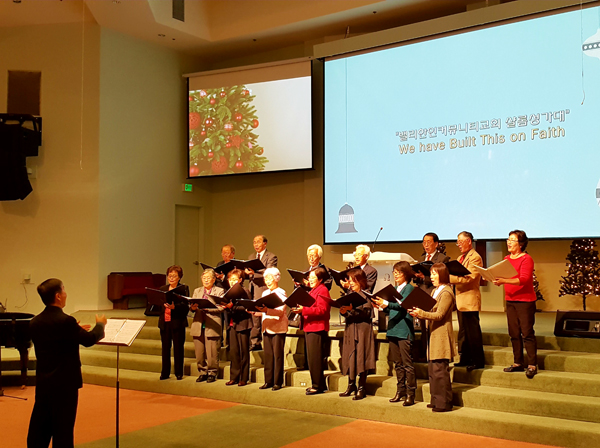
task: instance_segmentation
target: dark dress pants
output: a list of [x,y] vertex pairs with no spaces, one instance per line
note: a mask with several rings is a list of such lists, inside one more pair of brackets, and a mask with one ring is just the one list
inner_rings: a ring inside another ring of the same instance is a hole
[[262,318],[260,315],[256,316],[253,315],[252,318],[253,327],[252,327],[250,335],[250,340],[251,346],[254,346],[260,344],[262,339]]
[[77,409],[78,399],[78,389],[71,390],[57,390],[50,393],[36,393],[35,402],[31,417],[27,439],[27,448],[47,448],[52,440],[53,448],[72,448],[74,445],[74,437],[73,435]]
[[184,366],[184,359],[185,327],[176,328],[172,328],[169,323],[165,323],[165,328],[160,330],[162,346],[162,365],[161,376],[168,377],[171,371],[171,345],[173,345],[174,368],[176,376],[183,376]]
[[388,337],[390,354],[391,359],[394,363],[394,367],[396,372],[398,388],[398,392],[405,392],[409,396],[414,396],[417,386],[415,371],[412,358],[412,342],[407,339],[401,339],[393,337]]
[[449,359],[438,359],[436,360],[430,360],[428,364],[428,369],[431,399],[431,404],[436,408],[451,410],[452,408],[452,390],[450,378],[450,374]]
[[309,332],[305,333],[306,348],[307,352],[306,354],[308,362],[308,366],[311,377],[312,384],[312,388],[324,391],[327,389],[324,373],[328,366],[328,361],[330,341],[327,331],[320,331],[316,332]]
[[249,380],[250,354],[249,349],[250,333],[250,329],[238,332],[232,327],[229,328],[229,336],[230,348],[229,353],[231,358],[230,373],[230,380],[238,382],[248,382]]
[[458,338],[458,347],[460,354],[460,364],[473,365],[479,367],[483,367],[485,363],[482,335],[478,311],[463,312],[457,311],[459,327]]
[[284,353],[286,333],[271,334],[266,332],[263,334],[264,364],[264,369],[265,383],[271,385],[283,386],[284,368]]
[[508,329],[513,349],[514,363],[520,365],[524,365],[523,346],[527,352],[528,364],[533,366],[537,365],[537,342],[534,329],[536,306],[536,302],[529,302],[507,301],[506,306]]

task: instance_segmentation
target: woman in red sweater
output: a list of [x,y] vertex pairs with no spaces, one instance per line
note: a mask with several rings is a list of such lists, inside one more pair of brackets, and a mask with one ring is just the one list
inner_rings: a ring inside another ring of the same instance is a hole
[[311,377],[312,386],[306,390],[306,395],[311,395],[323,393],[327,389],[324,375],[324,371],[327,367],[327,359],[329,355],[329,346],[330,342],[328,337],[330,314],[331,300],[329,292],[323,282],[330,276],[323,267],[319,267],[310,272],[308,280],[311,288],[310,294],[315,300],[314,304],[309,307],[304,307],[300,305],[292,310],[294,313],[301,313],[303,329],[305,333],[305,338],[309,369]]
[[[499,278],[494,281],[494,285],[504,285],[507,315],[508,329],[513,349],[514,364],[504,369],[505,372],[519,372],[526,371],[527,378],[532,379],[537,373],[537,344],[534,330],[536,306],[536,296],[533,285],[533,278],[534,262],[530,255],[524,252],[529,242],[525,232],[521,230],[514,230],[508,234],[507,246],[510,254],[505,257],[513,266],[517,272],[517,276],[509,279]],[[524,364],[523,345],[527,353],[528,365],[526,370]]]

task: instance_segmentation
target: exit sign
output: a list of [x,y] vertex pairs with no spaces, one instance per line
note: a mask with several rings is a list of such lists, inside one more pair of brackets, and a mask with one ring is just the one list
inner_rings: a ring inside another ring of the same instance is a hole
[[191,184],[184,184],[183,187],[183,191],[186,192],[192,192],[193,190],[193,185]]

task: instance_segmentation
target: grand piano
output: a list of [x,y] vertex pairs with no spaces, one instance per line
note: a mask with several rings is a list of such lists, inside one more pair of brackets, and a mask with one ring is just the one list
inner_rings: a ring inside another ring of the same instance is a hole
[[[31,346],[31,338],[29,328],[29,322],[34,316],[33,314],[23,313],[12,313],[0,313],[0,346],[8,348],[16,348],[19,352],[20,356],[21,376],[21,386],[26,385],[27,376],[28,354],[28,350]],[[1,352],[0,354],[0,396],[3,395],[2,382],[2,373]]]

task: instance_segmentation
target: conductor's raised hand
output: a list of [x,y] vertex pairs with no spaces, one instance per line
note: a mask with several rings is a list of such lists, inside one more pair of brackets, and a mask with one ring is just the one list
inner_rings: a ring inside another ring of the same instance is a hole
[[[103,325],[106,325],[107,323],[107,319],[105,315],[104,314],[100,315],[96,314],[96,316],[95,317],[97,325],[99,323]],[[82,327],[85,328],[85,326]]]

